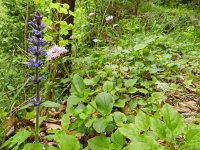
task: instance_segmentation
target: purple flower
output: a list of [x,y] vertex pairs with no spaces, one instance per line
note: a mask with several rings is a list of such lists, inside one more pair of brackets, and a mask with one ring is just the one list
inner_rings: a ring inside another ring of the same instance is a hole
[[[46,41],[36,36],[33,36],[29,38],[28,41],[30,42],[35,46],[44,46],[48,43]],[[42,34],[42,33],[41,32],[41,34]]]
[[36,37],[41,38],[42,34],[42,31],[36,30],[38,29],[33,29],[33,33]]
[[28,22],[27,24],[34,28],[36,28],[36,25],[31,21],[32,22]]
[[34,54],[35,55],[41,55],[45,56],[48,54],[43,50],[45,49],[41,47],[39,48],[38,49],[40,50],[37,50],[37,47],[38,46],[31,46],[28,48],[28,52],[30,52]]
[[40,30],[42,30],[47,26],[45,24],[41,24],[40,26]]
[[40,96],[40,99],[38,101],[36,97],[35,97],[31,99],[28,105],[29,107],[32,106],[40,106],[40,105],[43,101],[43,100]]
[[39,27],[41,25],[41,21],[43,17],[42,18],[42,14],[41,16],[39,12],[36,12],[34,16],[34,20],[35,24],[37,24]]
[[24,62],[24,64],[26,64],[29,68],[32,67],[38,67],[42,66],[43,62],[42,64],[42,61],[38,61],[34,58],[32,59],[28,62]]
[[45,76],[40,76],[37,80],[34,76],[30,76],[32,77],[28,78],[36,84],[40,82],[44,77]]
[[38,46],[44,46],[48,43],[46,41],[40,38],[40,40],[39,38],[36,44]]

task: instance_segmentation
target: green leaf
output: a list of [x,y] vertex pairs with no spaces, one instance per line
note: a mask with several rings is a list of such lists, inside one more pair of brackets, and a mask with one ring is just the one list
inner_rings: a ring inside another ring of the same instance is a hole
[[144,113],[145,112],[140,111],[135,118],[135,123],[138,128],[139,129],[143,131],[147,131],[149,129],[150,125],[150,120],[149,116]]
[[172,131],[174,131],[176,128],[178,131],[178,127],[182,125],[183,123],[184,125],[184,121],[183,118],[173,107],[168,104],[165,104],[162,109],[162,111],[163,119],[167,127]]
[[125,81],[125,87],[129,88],[127,87],[133,87],[133,84],[134,86],[137,81],[137,79],[128,79],[130,80]]
[[151,128],[155,133],[156,131],[156,133],[161,139],[165,139],[166,141],[167,134],[170,134],[166,132],[168,131],[166,130],[167,128],[165,124],[165,123],[158,119],[153,118],[149,119],[151,120]]
[[141,150],[142,147],[142,150],[164,150],[164,147],[162,146],[150,136],[145,136],[141,135],[136,137],[134,138],[136,139],[132,140],[132,142],[123,150],[133,150],[133,148],[134,146],[134,150]]
[[99,133],[105,132],[105,130],[109,122],[109,120],[108,122],[105,118],[101,118],[96,120],[95,120],[93,124],[93,128]]
[[185,139],[186,139],[184,144],[180,147],[180,150],[190,149],[193,150],[199,150],[200,148],[199,142],[200,140],[200,129],[199,125],[190,125],[190,127],[189,125],[185,135]]
[[148,45],[145,43],[139,43],[141,44],[136,44],[134,47],[135,52],[136,51],[142,49],[143,49]]
[[127,124],[122,127],[119,128],[120,133],[126,137],[130,139],[134,139],[135,137],[136,136],[140,134],[140,132],[136,126],[135,124],[131,123],[129,124]]
[[54,9],[59,10],[60,8],[60,4],[58,3],[50,3],[49,5],[50,9]]
[[17,150],[20,145],[21,144],[26,141],[27,138],[31,136],[32,132],[28,131],[25,129],[20,129],[16,134],[5,142],[1,147],[2,148],[8,146],[10,147],[8,148],[11,148],[15,146],[15,150],[16,148]]
[[7,86],[8,90],[14,90],[16,89],[12,86],[9,85]]
[[96,85],[96,84],[93,79],[84,79],[84,81],[85,85],[89,85],[93,86]]
[[59,150],[59,149],[53,146],[49,146],[51,147],[47,147],[46,150]]
[[46,138],[51,140],[55,140],[59,148],[59,150],[78,150],[80,149],[80,145],[78,141],[73,135],[57,134],[56,135],[52,135],[46,136]]
[[126,144],[126,140],[124,136],[123,136],[119,130],[116,130],[111,136],[111,141],[116,144],[122,146],[124,146]]
[[48,107],[59,107],[60,105],[61,104],[54,102],[50,101],[46,101],[42,103],[41,106]]
[[68,130],[70,122],[70,118],[68,114],[66,114],[62,116],[61,123],[62,128],[66,131]]
[[106,81],[103,86],[103,90],[108,92],[112,90],[113,88],[113,83],[110,81]]
[[68,109],[75,105],[76,105],[80,102],[84,100],[83,98],[78,97],[74,95],[70,96],[67,100],[67,107]]
[[126,121],[127,120],[126,115],[120,112],[114,112],[114,119],[117,125],[119,126],[123,125]]
[[103,115],[109,115],[111,113],[113,106],[113,102],[112,95],[108,93],[104,92],[101,92],[103,93],[99,93],[96,97],[95,100],[97,108]]
[[61,13],[68,14],[68,10],[64,8],[61,7],[59,11],[59,13]]
[[97,136],[88,140],[88,144],[91,149],[92,150],[108,150],[109,149],[110,141],[109,139],[103,136]]
[[132,93],[130,94],[135,93],[138,91],[138,88],[134,87],[129,87],[128,89],[128,93]]
[[42,150],[43,149],[43,145],[40,143],[28,143],[24,146],[23,150]]
[[121,108],[123,108],[125,106],[126,102],[126,100],[124,99],[120,99],[116,101],[114,105],[115,106]]
[[70,91],[72,95],[75,95],[79,97],[84,97],[85,84],[84,84],[83,80],[79,75],[75,74],[73,78],[71,87]]

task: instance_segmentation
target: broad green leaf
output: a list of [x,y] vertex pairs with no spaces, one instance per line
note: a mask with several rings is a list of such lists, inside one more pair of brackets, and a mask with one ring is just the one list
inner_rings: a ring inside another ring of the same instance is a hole
[[108,150],[109,149],[110,141],[107,137],[101,136],[97,136],[88,140],[88,144],[91,149],[92,150]]
[[117,100],[114,104],[114,106],[121,108],[123,108],[125,106],[126,102],[126,100],[122,99]]
[[145,136],[142,135],[135,137],[135,139],[131,141],[133,142],[129,143],[131,144],[129,145],[125,148],[122,150],[142,150],[140,149],[145,150],[164,150],[164,147],[162,146],[150,136]]
[[84,97],[85,84],[84,84],[83,80],[79,75],[75,74],[73,78],[71,87],[70,91],[72,95],[75,95],[79,97]]
[[120,133],[126,137],[130,139],[134,139],[135,137],[135,136],[139,135],[140,131],[138,129],[135,124],[129,123],[131,124],[127,124],[122,127],[119,128]]
[[32,132],[28,131],[25,129],[20,129],[16,134],[5,142],[1,147],[1,148],[9,146],[10,149],[14,147],[15,145],[15,149],[19,149],[18,148],[20,145],[21,144],[26,141],[27,138],[31,136]]
[[[180,150],[190,149],[193,150],[199,150],[200,148],[200,143],[199,145],[200,137],[200,129],[199,125],[191,126],[192,125],[188,126],[188,128],[185,135],[185,139],[186,139],[184,143],[180,148]],[[196,128],[193,128],[194,127]]]
[[70,96],[67,100],[67,107],[68,109],[75,105],[76,105],[80,102],[84,100],[84,99],[74,95]]
[[156,132],[157,135],[162,139],[166,139],[168,133],[169,134],[166,129],[168,128],[166,127],[165,123],[158,119],[152,118],[151,119],[151,129],[155,132]]
[[93,128],[99,133],[105,132],[105,130],[109,122],[109,120],[108,122],[105,118],[101,118],[96,120],[95,120],[93,124]]
[[58,3],[50,3],[49,5],[50,9],[54,9],[59,10],[60,8],[60,4]]
[[47,147],[46,150],[59,150],[59,149],[53,146],[49,146],[51,147]]
[[139,43],[141,44],[136,44],[134,47],[135,52],[136,51],[142,49],[143,49],[148,45],[145,43]]
[[85,85],[89,85],[93,86],[96,85],[96,81],[95,83],[93,79],[84,79],[84,81]]
[[42,103],[41,106],[48,107],[59,107],[60,105],[61,104],[54,102],[50,101],[46,101]]
[[61,7],[59,11],[59,13],[61,13],[68,14],[68,10],[64,8]]
[[116,130],[111,136],[111,141],[116,144],[122,146],[124,146],[126,144],[126,140],[124,136],[123,136],[119,130]]
[[149,116],[144,113],[145,112],[140,111],[135,118],[135,123],[138,128],[139,129],[143,131],[147,131],[149,129],[150,125],[150,120]]
[[12,90],[11,91],[16,89],[12,86],[9,85],[7,86],[8,90]]
[[134,86],[137,81],[137,79],[128,79],[130,80],[125,81],[125,87],[129,88],[127,87],[133,87],[133,84]]
[[46,138],[51,140],[55,140],[59,148],[59,150],[78,150],[80,149],[80,145],[78,141],[75,137],[76,136],[71,135],[59,134],[55,134],[57,135],[52,135],[46,136]]
[[173,107],[168,104],[165,104],[162,109],[162,111],[163,119],[167,127],[172,131],[174,131],[176,128],[178,131],[178,127],[182,125],[183,123],[184,125],[184,121],[183,118]]
[[70,6],[67,4],[62,4],[63,8],[68,9],[69,9]]
[[42,150],[43,149],[43,145],[40,143],[28,143],[24,146],[23,150]]
[[108,92],[112,90],[113,88],[113,83],[110,81],[106,81],[103,86],[103,90],[106,92],[107,91]]
[[68,130],[70,122],[70,118],[68,114],[66,114],[62,116],[61,123],[62,128],[66,131]]
[[132,110],[136,108],[138,104],[138,100],[135,98],[136,99],[132,99],[129,104],[130,111],[131,110]]
[[114,119],[117,125],[119,126],[123,125],[126,121],[127,120],[126,115],[120,112],[114,112]]
[[128,93],[132,93],[130,94],[135,93],[138,91],[138,88],[134,87],[129,87],[128,89]]
[[112,95],[108,93],[104,92],[101,92],[103,93],[99,93],[96,97],[95,100],[97,108],[103,115],[109,115],[111,113],[113,106],[113,102]]
[[109,146],[109,150],[122,150],[122,148],[123,146],[113,143],[112,142]]

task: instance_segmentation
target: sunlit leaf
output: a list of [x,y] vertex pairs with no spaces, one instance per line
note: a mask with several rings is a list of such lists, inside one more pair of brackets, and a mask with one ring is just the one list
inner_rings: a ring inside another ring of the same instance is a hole
[[95,100],[97,107],[97,108],[103,115],[107,115],[111,113],[113,106],[113,102],[112,95],[108,93],[104,92],[101,93],[100,93],[96,96]]
[[101,136],[97,136],[88,140],[88,144],[91,149],[92,150],[108,150],[109,148],[110,141],[107,137]]

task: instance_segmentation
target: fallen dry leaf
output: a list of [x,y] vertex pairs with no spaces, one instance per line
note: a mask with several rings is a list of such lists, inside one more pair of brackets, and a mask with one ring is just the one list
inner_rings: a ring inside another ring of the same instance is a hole
[[59,125],[52,123],[46,123],[47,130],[49,130],[53,129],[54,130],[61,129],[63,128]]
[[6,134],[6,137],[10,137],[10,135],[12,135],[15,131],[14,125],[13,128],[12,126]]
[[197,103],[194,101],[189,101],[185,102],[181,102],[174,105],[174,107],[178,112],[183,113],[191,112],[198,111],[199,108],[198,107]]

